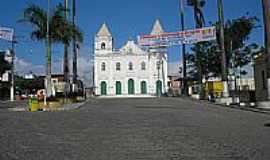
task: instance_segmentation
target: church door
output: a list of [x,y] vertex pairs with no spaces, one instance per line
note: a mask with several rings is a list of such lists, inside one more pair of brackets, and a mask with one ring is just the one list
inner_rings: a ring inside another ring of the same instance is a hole
[[122,94],[121,83],[122,82],[118,81],[116,83],[116,95],[121,95]]
[[128,82],[128,94],[134,94],[134,88],[135,90],[134,84],[134,80],[133,79],[129,79]]
[[160,96],[162,92],[162,83],[159,79],[156,83],[156,92],[157,96]]
[[147,94],[147,86],[145,81],[142,81],[141,84],[141,94]]
[[101,82],[101,95],[107,95],[107,86],[106,82],[102,81],[104,82]]

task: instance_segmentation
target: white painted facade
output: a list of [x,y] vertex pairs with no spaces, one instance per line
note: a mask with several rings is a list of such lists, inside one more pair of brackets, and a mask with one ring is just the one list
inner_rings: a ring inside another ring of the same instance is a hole
[[[95,94],[98,96],[127,96],[150,95],[155,96],[159,93],[163,94],[167,92],[167,48],[153,48],[147,50],[143,49],[132,40],[128,40],[124,46],[119,49],[113,49],[113,38],[109,30],[104,23],[101,28],[97,34],[95,38],[95,53],[94,72]],[[157,34],[163,32],[162,28],[158,20],[156,22],[151,33],[152,34]],[[157,85],[158,80],[161,85]],[[133,80],[134,84],[131,84]]]

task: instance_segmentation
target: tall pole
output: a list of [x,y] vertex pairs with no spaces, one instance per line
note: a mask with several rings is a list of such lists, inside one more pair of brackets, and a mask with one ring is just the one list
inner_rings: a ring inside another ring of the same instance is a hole
[[218,0],[218,11],[219,27],[220,43],[219,45],[222,58],[222,80],[224,88],[223,91],[223,97],[229,97],[228,86],[228,78],[227,65],[225,49],[224,38],[224,21],[223,6],[223,2],[222,0]]
[[[45,83],[46,91],[46,96],[44,97],[50,97],[52,96],[51,75],[51,48],[50,31],[49,21],[50,17],[50,0],[48,0],[47,18],[47,25],[46,42],[47,45],[46,50],[46,79]],[[46,98],[44,99],[45,101],[45,105],[46,103]]]
[[15,41],[14,37],[15,37],[13,34],[12,42],[11,57],[12,58],[11,63],[11,80],[10,95],[10,101],[14,101],[14,89],[15,91],[14,87],[15,89],[14,80],[14,73],[15,67],[14,67],[15,51]]
[[268,87],[268,100],[270,100],[270,17],[269,4],[269,0],[262,0],[263,13],[264,21],[264,29],[265,45],[265,53],[267,56],[267,80],[268,84],[267,89]]
[[[76,84],[77,80],[77,49],[78,45],[77,47],[77,42],[75,34],[73,34],[73,83]],[[76,15],[76,0],[73,0],[73,4],[72,11],[73,14],[72,21],[74,28],[76,24],[75,25]]]
[[[188,0],[188,5],[192,6],[194,11],[194,16],[195,24],[196,28],[202,28],[205,24],[205,22],[202,10],[203,4],[203,0]],[[199,94],[200,98],[203,98],[204,94],[204,89],[202,79],[203,79],[202,72],[201,63],[199,59],[199,51],[200,47],[199,44],[196,44],[195,47],[195,63],[197,67],[198,76]]]
[[[184,43],[182,46],[182,55],[183,71],[183,81],[182,94],[186,95],[188,94],[187,91],[188,93],[187,86],[187,81],[186,66],[186,47]],[[181,30],[183,31],[185,30],[184,11],[184,6],[183,1],[185,0],[180,0],[180,8],[181,24]]]
[[[68,51],[69,45],[70,44],[66,43],[64,45],[64,61],[63,65],[64,73],[64,81],[68,83],[69,81],[69,77],[70,79],[69,74],[69,64]],[[65,19],[68,20],[68,0],[65,0],[64,6],[65,10]]]

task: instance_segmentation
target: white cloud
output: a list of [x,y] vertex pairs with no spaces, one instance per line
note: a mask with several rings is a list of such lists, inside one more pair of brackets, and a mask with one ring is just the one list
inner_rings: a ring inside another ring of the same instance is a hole
[[32,72],[38,75],[43,75],[45,71],[44,70],[44,65],[37,65],[20,58],[17,58],[16,56],[15,61],[15,72],[16,72],[20,75],[22,75]]
[[78,59],[78,75],[80,80],[81,78],[86,86],[91,86],[93,81],[93,74],[92,70],[93,68],[93,64],[92,62],[94,62],[90,59],[90,55],[89,57],[79,56]]

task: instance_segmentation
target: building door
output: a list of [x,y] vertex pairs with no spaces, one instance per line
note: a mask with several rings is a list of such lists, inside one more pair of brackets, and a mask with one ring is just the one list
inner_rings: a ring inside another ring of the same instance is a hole
[[162,83],[159,79],[156,83],[156,92],[157,96],[160,96],[162,92]]
[[121,95],[122,94],[121,83],[122,82],[118,81],[116,83],[116,95]]
[[104,82],[101,82],[101,95],[107,95],[107,86],[106,82],[102,81]]
[[135,89],[134,84],[134,80],[133,79],[129,79],[128,82],[128,94],[134,94],[135,93],[134,90]]
[[141,84],[141,94],[147,94],[147,86],[145,81],[142,81]]

